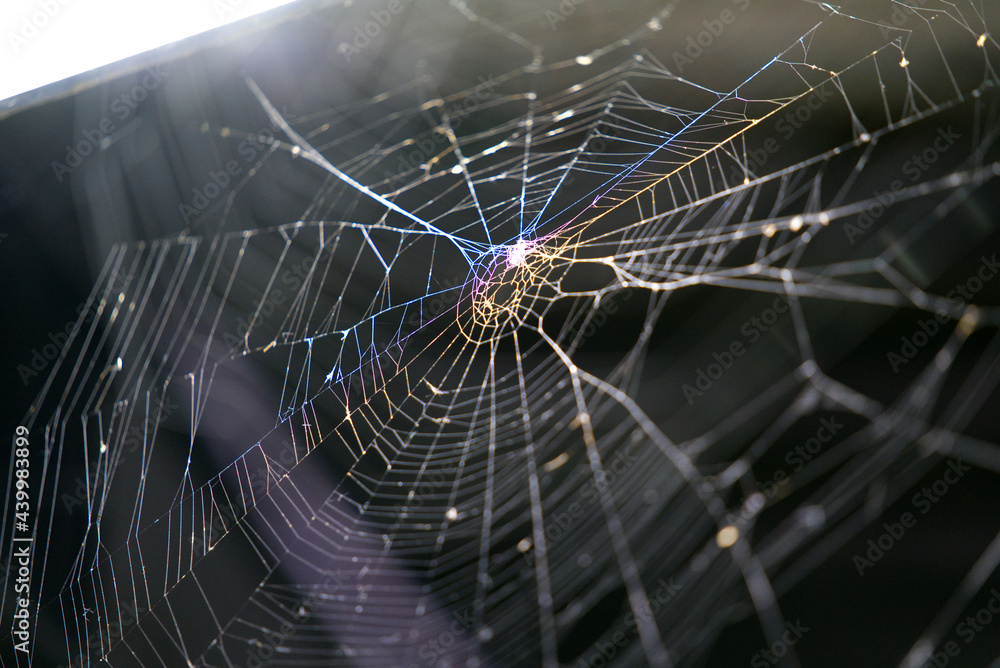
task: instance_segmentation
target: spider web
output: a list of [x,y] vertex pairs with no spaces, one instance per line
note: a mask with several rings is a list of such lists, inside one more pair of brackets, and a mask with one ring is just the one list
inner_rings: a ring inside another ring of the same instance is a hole
[[[115,245],[73,335],[24,421],[45,458],[33,467],[37,502],[32,581],[33,657],[52,665],[278,666],[703,665],[726,627],[749,618],[772,649],[795,619],[782,603],[815,569],[879,525],[946,458],[996,473],[1000,459],[988,420],[1000,350],[990,247],[997,229],[984,192],[997,186],[997,48],[983,4],[927,2],[859,7],[784,2],[808,26],[780,46],[768,41],[725,75],[704,69],[757,8],[736,2],[696,10],[694,24],[673,3],[654,10],[600,48],[557,58],[546,50],[530,20],[458,1],[424,5],[422,11],[509,45],[520,61],[448,92],[423,75],[359,101],[291,116],[272,103],[265,83],[245,74],[243,103],[255,120],[242,127],[204,123],[196,131],[223,153],[254,146],[247,168],[211,181],[228,193],[199,208],[179,235]],[[919,666],[942,648],[956,622],[983,603],[1000,557],[998,533],[932,616],[904,633],[903,665]],[[301,178],[308,203],[273,226],[245,223],[262,180]],[[830,444],[792,471],[787,454],[821,432]]]

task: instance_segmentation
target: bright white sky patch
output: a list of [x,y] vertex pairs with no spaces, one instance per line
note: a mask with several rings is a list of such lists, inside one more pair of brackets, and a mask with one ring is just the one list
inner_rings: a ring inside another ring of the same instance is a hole
[[0,48],[0,100],[148,51],[288,3],[293,0],[4,0],[0,5],[0,25],[4,41]]

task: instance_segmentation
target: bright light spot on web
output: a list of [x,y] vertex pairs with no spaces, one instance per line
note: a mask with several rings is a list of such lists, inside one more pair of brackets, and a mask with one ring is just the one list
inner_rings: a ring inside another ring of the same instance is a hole
[[508,141],[503,141],[485,150],[482,154],[483,156],[490,155],[510,145]]
[[524,264],[534,244],[524,239],[520,239],[513,245],[507,247],[507,262],[509,266],[516,267]]
[[543,465],[543,470],[546,472],[550,472],[559,468],[568,462],[570,458],[567,452],[561,453],[555,458],[547,462]]
[[739,532],[737,528],[733,526],[726,526],[719,530],[716,536],[716,542],[719,547],[724,549],[730,547],[735,544],[739,537]]

